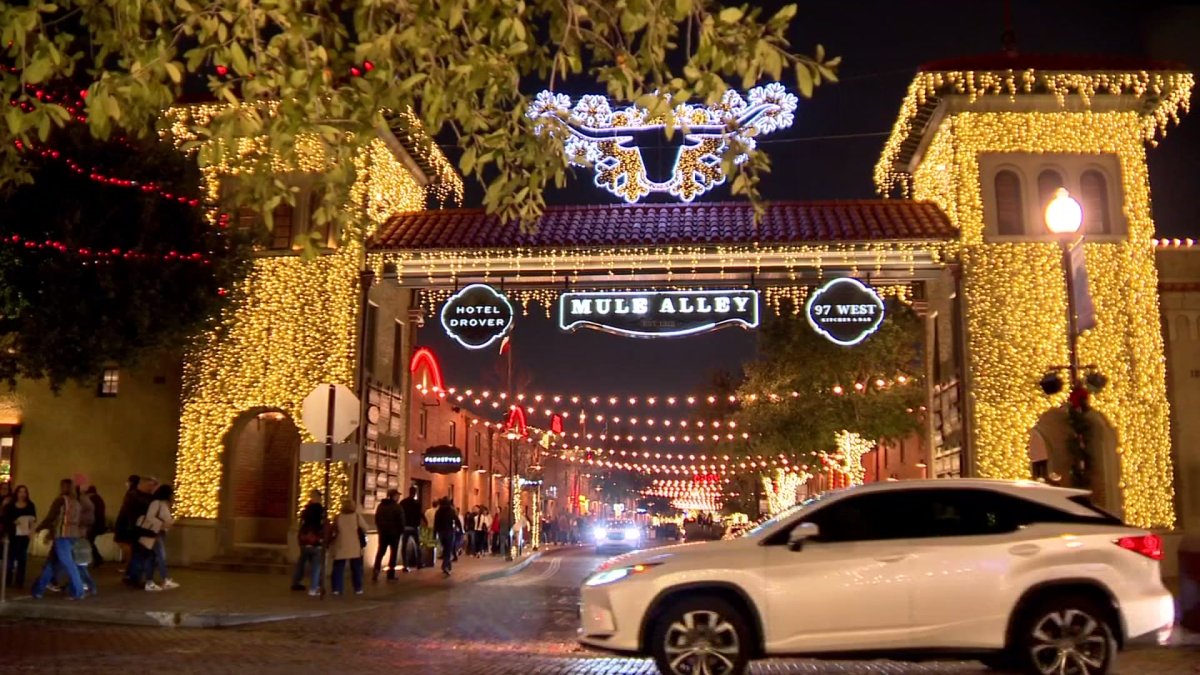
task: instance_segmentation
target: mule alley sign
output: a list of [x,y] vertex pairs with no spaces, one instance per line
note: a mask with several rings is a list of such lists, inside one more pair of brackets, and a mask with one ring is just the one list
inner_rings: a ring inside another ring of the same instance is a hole
[[559,325],[563,331],[572,331],[584,327],[630,337],[663,338],[697,334],[728,326],[737,326],[747,329],[759,326],[759,296],[757,290],[737,290],[582,292],[564,292],[559,297]]
[[846,277],[831,280],[811,294],[806,305],[806,315],[811,326],[824,337],[838,345],[849,346],[857,344],[877,330],[884,318],[884,303],[874,289],[853,278]]
[[511,330],[514,316],[513,308],[505,296],[490,286],[483,284],[472,284],[463,288],[448,299],[443,306],[440,315],[444,331],[466,349],[482,349],[490,345]]

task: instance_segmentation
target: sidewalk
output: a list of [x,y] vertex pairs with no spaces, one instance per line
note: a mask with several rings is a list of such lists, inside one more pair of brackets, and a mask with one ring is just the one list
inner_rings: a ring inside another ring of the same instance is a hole
[[[444,577],[438,568],[427,568],[407,574],[399,573],[395,582],[387,582],[382,576],[378,583],[371,582],[369,565],[365,572],[364,595],[353,594],[347,569],[346,594],[342,596],[311,597],[302,591],[289,591],[290,575],[200,571],[181,568],[172,571],[172,578],[182,585],[170,591],[152,592],[130,588],[122,583],[116,564],[108,563],[93,573],[99,592],[80,601],[72,601],[65,593],[46,593],[42,600],[34,600],[27,589],[8,589],[7,603],[0,603],[0,617],[74,621],[147,626],[199,628],[216,628],[361,611],[435,589],[498,578],[519,572],[544,553],[530,553],[511,563],[501,557],[463,558],[456,563],[451,578]],[[35,579],[42,568],[43,559],[30,559],[30,580]]]

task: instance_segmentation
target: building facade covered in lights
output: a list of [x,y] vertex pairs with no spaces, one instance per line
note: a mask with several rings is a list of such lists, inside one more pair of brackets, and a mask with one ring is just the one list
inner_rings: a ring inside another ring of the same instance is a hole
[[[1046,230],[1042,213],[1052,193],[1065,186],[1083,205],[1083,242],[1096,325],[1078,337],[1079,361],[1108,378],[1091,402],[1103,427],[1092,446],[1099,468],[1096,488],[1105,504],[1136,525],[1163,529],[1200,522],[1200,460],[1185,451],[1200,442],[1198,423],[1176,413],[1200,401],[1200,264],[1187,247],[1155,247],[1145,152],[1187,108],[1194,78],[1175,65],[1127,59],[992,56],[933,63],[917,72],[874,172],[880,200],[768,204],[758,223],[749,204],[712,202],[552,207],[528,230],[473,209],[425,210],[427,194],[457,180],[437,150],[384,138],[357,166],[359,181],[347,205],[364,224],[360,234],[330,233],[324,254],[305,260],[286,245],[258,259],[223,327],[184,360],[175,469],[181,534],[171,542],[183,560],[206,560],[245,545],[289,543],[300,496],[321,484],[320,464],[297,461],[300,442],[316,440],[299,422],[300,402],[320,382],[345,383],[363,400],[358,462],[335,467],[334,493],[354,495],[368,511],[385,490],[417,484],[428,499],[451,494],[461,506],[514,504],[511,474],[542,486],[518,504],[533,511],[577,512],[587,490],[580,474],[614,468],[642,471],[666,481],[793,468],[782,459],[695,452],[604,454],[566,437],[544,443],[547,420],[530,404],[529,433],[513,434],[502,404],[440,381],[417,355],[417,332],[458,289],[476,282],[498,288],[519,311],[553,311],[562,292],[657,288],[754,290],[765,313],[800,312],[811,291],[834,277],[854,277],[914,308],[923,319],[925,423],[918,437],[887,447],[848,446],[844,481],[967,476],[1031,478],[1038,462],[1067,451],[1056,415],[1068,393],[1046,395],[1037,385],[1048,370],[1068,362],[1067,295],[1059,241]],[[426,474],[419,460],[425,449],[448,444],[463,452],[464,464],[456,476]],[[218,192],[237,166],[213,167],[209,189]],[[825,489],[840,483],[813,476],[805,490]],[[291,167],[319,183],[319,156],[312,167]]]

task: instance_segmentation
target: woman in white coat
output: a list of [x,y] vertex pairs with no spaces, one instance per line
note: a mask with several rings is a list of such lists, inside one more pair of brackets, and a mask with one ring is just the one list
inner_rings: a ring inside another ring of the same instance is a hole
[[342,501],[341,512],[331,524],[331,534],[332,541],[330,545],[334,560],[332,568],[332,594],[336,596],[341,595],[344,588],[345,567],[349,561],[354,592],[360,596],[363,592],[363,565],[362,552],[365,545],[366,522],[363,517],[357,510],[353,499],[346,498]]

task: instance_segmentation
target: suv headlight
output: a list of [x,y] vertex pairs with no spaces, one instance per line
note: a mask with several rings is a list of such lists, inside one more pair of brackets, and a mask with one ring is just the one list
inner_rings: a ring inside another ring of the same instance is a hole
[[585,586],[598,586],[612,583],[620,580],[632,575],[647,571],[661,563],[655,563],[651,564],[640,564],[629,566],[618,567],[598,572],[587,579],[584,583]]

